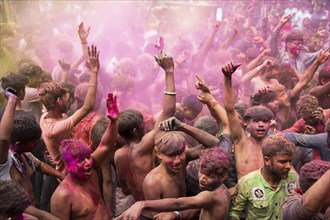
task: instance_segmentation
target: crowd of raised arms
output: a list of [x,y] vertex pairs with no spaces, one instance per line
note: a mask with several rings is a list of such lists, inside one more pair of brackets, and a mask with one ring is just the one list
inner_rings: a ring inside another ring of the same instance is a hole
[[[115,14],[131,18],[120,28],[118,20],[105,21],[97,11],[87,9],[98,2],[89,2],[87,7],[72,6],[70,10],[63,10],[55,16],[43,8],[45,22],[30,25],[28,16],[16,23],[10,22],[10,14],[1,14],[0,69],[1,84],[0,102],[0,219],[55,219],[178,220],[182,219],[203,220],[256,220],[260,219],[285,220],[330,219],[330,21],[330,2],[321,0],[271,1],[248,0],[244,1],[203,1],[204,6],[187,5],[189,1],[147,1],[125,2],[136,6],[135,14],[119,10]],[[179,29],[180,6],[191,12],[190,31]],[[87,19],[75,26],[74,10],[83,10],[95,20],[91,22]],[[208,14],[203,22],[194,18],[194,12],[201,6]],[[1,1],[1,10],[24,3]],[[86,23],[108,26],[109,33]],[[38,1],[30,1],[29,7]],[[138,12],[145,16],[135,17]],[[74,21],[65,21],[66,16]]]

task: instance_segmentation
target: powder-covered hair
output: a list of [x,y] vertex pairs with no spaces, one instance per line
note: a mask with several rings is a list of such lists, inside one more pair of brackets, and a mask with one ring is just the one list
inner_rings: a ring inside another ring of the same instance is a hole
[[[78,98],[77,99],[77,104],[83,104],[83,103],[86,98],[90,83],[81,83],[75,88],[74,93],[74,97]],[[102,101],[102,93],[100,87],[97,87],[97,90],[94,102],[94,105],[93,110],[95,111],[99,109]],[[82,106],[78,106],[79,109]]]
[[61,142],[60,151],[61,158],[63,159],[64,163],[68,164],[74,160],[75,159],[79,158],[83,158],[91,154],[91,149],[85,142],[78,140],[72,140],[66,139]]
[[317,98],[316,97],[309,94],[304,94],[306,95],[301,96],[297,102],[296,104],[298,116],[304,119],[308,119],[312,117],[313,112],[319,107],[319,103]]
[[205,174],[208,175],[213,175],[222,177],[223,176],[227,174],[227,171],[230,166],[230,159],[227,153],[217,147],[214,147],[209,149],[203,150],[200,156],[200,171]]
[[13,181],[6,181],[0,180],[0,216],[11,217],[13,217],[24,212],[25,209],[32,204],[32,201],[27,192],[17,183]]
[[132,76],[123,73],[119,73],[114,76],[111,83],[111,86],[113,90],[121,91],[125,91],[132,88],[134,86],[134,82]]
[[32,60],[28,61],[26,61],[21,63],[18,67],[18,74],[21,74],[27,77],[28,78],[38,76],[42,74],[43,72],[42,68],[38,65]]
[[155,138],[155,145],[159,152],[168,156],[173,156],[178,155],[184,152],[186,145],[186,141],[185,137],[183,133],[178,131],[161,131],[163,132],[158,132]]
[[42,84],[38,91],[38,97],[41,102],[46,108],[48,111],[53,109],[56,105],[57,99],[60,98],[68,92],[64,87],[59,84],[54,82],[49,82],[51,83],[46,83]]
[[280,153],[291,156],[293,155],[293,150],[295,146],[293,143],[281,135],[280,134],[276,134],[267,137],[263,140],[262,147],[262,152],[263,156],[266,156],[270,158],[276,155],[276,153]]
[[330,162],[328,161],[316,160],[312,160],[312,161],[303,165],[300,171],[299,179],[299,183],[301,188],[303,192],[305,192],[322,176],[326,171],[330,169]]
[[244,115],[244,121],[254,120],[257,121],[269,121],[274,118],[274,115],[271,110],[266,107],[262,106],[252,106],[247,109]]

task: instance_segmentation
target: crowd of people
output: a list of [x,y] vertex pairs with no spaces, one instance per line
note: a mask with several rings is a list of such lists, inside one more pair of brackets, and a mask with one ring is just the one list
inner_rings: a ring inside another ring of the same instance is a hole
[[[0,70],[1,84],[0,95],[0,219],[141,219],[174,220],[187,219],[218,220],[281,219],[285,220],[330,219],[330,2],[320,0],[250,1],[204,1],[204,21],[191,20],[191,26],[201,25],[192,29],[181,30],[174,23],[178,7],[186,7],[192,13],[198,6],[188,8],[186,1],[166,4],[156,1],[133,3],[138,5],[124,28],[114,22],[111,33],[100,32],[82,22],[77,27],[74,36],[69,22],[62,26],[52,27],[56,22],[64,22],[66,15],[73,16],[66,9],[57,15],[45,16],[45,25],[38,26],[38,31],[24,32],[24,25],[10,23],[5,16],[1,15]],[[112,34],[116,40],[107,46]],[[132,18],[140,12],[146,16]],[[144,11],[140,4],[148,5]],[[156,29],[151,21],[157,22]],[[43,8],[45,14],[50,11]]]

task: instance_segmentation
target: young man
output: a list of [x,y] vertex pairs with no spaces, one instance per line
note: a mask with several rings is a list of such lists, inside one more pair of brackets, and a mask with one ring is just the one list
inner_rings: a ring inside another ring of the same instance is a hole
[[159,211],[157,212],[168,211],[175,211],[177,219],[179,218],[179,214],[176,210],[195,209],[201,209],[199,219],[216,220],[224,220],[228,219],[228,213],[230,205],[230,194],[223,182],[227,175],[227,171],[230,165],[229,158],[225,152],[217,148],[212,148],[203,151],[200,157],[199,184],[200,187],[203,192],[201,192],[195,196],[191,197],[169,198],[157,200],[152,200],[140,201],[136,203],[128,210],[115,220],[124,219],[132,219],[134,220],[139,219],[142,210]]
[[[274,118],[273,113],[268,108],[261,106],[254,106],[247,109],[244,115],[243,121],[244,121],[246,127],[246,131],[241,127],[241,122],[234,107],[234,101],[232,87],[232,75],[238,67],[240,65],[236,65],[231,62],[229,62],[224,65],[222,69],[224,76],[224,105],[228,118],[231,138],[235,146],[234,152],[235,160],[235,164],[237,172],[237,177],[238,179],[243,176],[262,167],[263,165],[263,158],[261,149],[261,145],[268,132],[270,125],[270,120]],[[247,131],[250,135],[245,132]]]
[[0,180],[12,180],[19,183],[27,192],[31,198],[33,205],[34,203],[34,196],[31,178],[33,173],[37,170],[43,173],[63,180],[65,176],[48,165],[40,161],[31,154],[32,149],[36,146],[41,135],[41,129],[35,120],[30,117],[19,117],[14,120],[14,115],[16,104],[19,98],[15,95],[15,91],[11,91],[7,88],[5,92],[8,102],[2,119],[0,125]]
[[61,219],[109,219],[99,188],[99,182],[96,171],[93,169],[100,167],[102,163],[113,148],[116,141],[118,125],[117,119],[119,114],[116,99],[111,93],[109,93],[107,103],[107,115],[110,120],[106,131],[103,136],[100,144],[96,150],[91,154],[91,148],[84,142],[76,140],[64,140],[61,145],[60,152],[64,162],[68,174],[64,180],[60,184],[54,193],[51,200],[51,213],[60,218]]
[[156,58],[157,63],[165,70],[165,77],[166,83],[163,110],[156,122],[152,130],[146,134],[143,133],[145,128],[142,115],[138,110],[128,109],[121,112],[119,118],[119,126],[118,133],[126,140],[126,145],[122,148],[116,151],[114,159],[117,171],[118,182],[123,191],[127,195],[132,194],[135,200],[139,201],[144,199],[142,185],[145,177],[154,167],[154,160],[153,156],[154,142],[155,135],[160,131],[159,124],[162,121],[172,116],[175,111],[175,95],[174,74],[173,76],[174,66],[173,59],[167,56],[164,56]]
[[323,109],[327,109],[330,108],[330,67],[323,67],[319,73],[318,80],[318,86],[315,87],[311,89],[310,94],[316,97],[319,101],[320,105]]
[[263,142],[262,149],[264,164],[262,168],[250,173],[242,178],[238,181],[237,188],[233,198],[229,214],[230,220],[239,219],[245,209],[245,214],[246,220],[259,219],[281,219],[280,206],[287,196],[291,195],[293,193],[293,189],[298,185],[298,174],[291,170],[291,163],[293,154],[292,150],[294,146],[290,141],[279,135],[268,136]]
[[271,35],[270,40],[271,55],[277,59],[278,59],[280,63],[289,63],[290,65],[301,73],[304,73],[307,68],[313,63],[317,56],[319,52],[309,53],[302,51],[303,43],[303,33],[298,30],[293,30],[288,33],[285,40],[285,51],[280,51],[278,47],[279,35],[282,28],[295,14],[284,14],[281,18],[278,25],[276,26]]
[[[161,162],[158,166],[149,172],[143,183],[143,192],[146,200],[151,200],[167,198],[176,198],[186,196],[186,185],[185,181],[186,173],[186,166],[189,161],[196,159],[198,159],[201,152],[204,147],[208,148],[218,146],[219,140],[214,136],[204,131],[181,122],[175,118],[172,117],[160,123],[160,128],[166,131],[158,133],[155,141],[156,149],[156,153]],[[197,140],[202,145],[188,149],[187,148],[187,142],[184,133],[188,134]],[[143,212],[143,217],[152,218],[155,213],[149,212]]]
[[[74,126],[78,124],[93,108],[97,87],[99,64],[99,53],[96,47],[92,45],[88,50],[91,75],[89,83],[89,86],[85,101],[81,108],[77,110],[74,114],[69,117],[66,114],[72,103],[69,92],[64,87],[57,83],[52,82],[42,85],[38,91],[38,97],[47,110],[41,117],[40,122],[40,126],[42,130],[42,137],[45,143],[48,152],[54,165],[56,166],[56,170],[66,174],[64,163],[60,155],[59,148],[62,140],[73,138]],[[52,178],[46,177],[42,194],[42,204],[44,204],[43,209],[49,210],[49,202],[52,194],[58,185],[58,182]]]

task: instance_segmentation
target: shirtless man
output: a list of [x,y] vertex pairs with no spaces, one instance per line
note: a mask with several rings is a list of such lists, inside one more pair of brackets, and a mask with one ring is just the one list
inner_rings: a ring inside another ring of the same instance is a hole
[[[160,123],[161,128],[166,131],[157,134],[155,142],[157,156],[161,159],[161,164],[148,173],[143,183],[143,192],[146,200],[151,200],[167,198],[176,198],[186,196],[186,184],[185,180],[186,172],[186,166],[189,161],[196,159],[198,159],[201,152],[205,147],[209,148],[210,147],[218,146],[219,140],[214,136],[202,130],[181,122],[174,117],[172,117]],[[196,147],[187,149],[187,143],[185,135],[181,132],[188,134],[197,140],[201,145]],[[143,212],[143,217],[152,218],[157,213],[149,212]],[[189,214],[191,213],[185,212],[184,214]]]
[[164,56],[156,58],[157,63],[165,70],[165,76],[166,84],[163,110],[156,122],[153,129],[145,135],[144,132],[143,114],[136,110],[130,109],[122,111],[119,116],[119,127],[118,132],[125,140],[127,144],[122,148],[116,151],[114,159],[117,171],[117,179],[124,194],[132,194],[135,200],[139,201],[144,199],[142,185],[145,177],[155,166],[153,157],[154,141],[155,135],[160,131],[159,124],[162,121],[172,116],[175,111],[175,89],[173,72],[174,70],[173,58],[167,56]]
[[142,211],[142,210],[159,211],[174,211],[179,219],[179,213],[174,210],[197,209],[201,209],[199,219],[216,220],[222,219],[223,220],[227,220],[228,218],[231,197],[228,190],[223,182],[227,175],[227,171],[230,165],[229,157],[226,153],[218,148],[213,148],[203,151],[200,157],[199,184],[200,188],[204,191],[192,197],[169,198],[165,199],[140,201],[136,203],[128,210],[115,220],[126,219],[132,219],[134,220],[138,219]]
[[321,69],[321,70],[318,77],[318,86],[317,86],[312,89],[311,88],[310,94],[316,96],[319,101],[320,105],[323,109],[327,109],[330,108],[330,67],[325,67]]
[[221,68],[224,75],[224,105],[228,118],[231,137],[235,147],[235,164],[237,172],[237,177],[238,179],[243,176],[262,167],[263,165],[263,158],[261,148],[262,141],[267,134],[270,124],[270,120],[275,117],[272,112],[267,108],[262,106],[255,106],[248,108],[244,115],[243,119],[246,126],[246,130],[250,133],[249,137],[245,132],[241,125],[238,115],[234,108],[234,103],[232,87],[232,75],[240,65],[235,64],[232,62],[228,62]]
[[116,99],[111,93],[109,93],[107,103],[107,116],[110,120],[106,131],[103,136],[100,144],[96,150],[91,154],[91,149],[85,142],[74,140],[64,140],[60,149],[61,156],[63,159],[68,174],[58,187],[54,193],[51,200],[51,213],[63,220],[64,219],[109,219],[108,212],[106,211],[104,202],[103,202],[99,187],[99,182],[97,174],[94,169],[101,166],[102,163],[113,148],[116,140],[118,125],[117,119],[119,114]]

